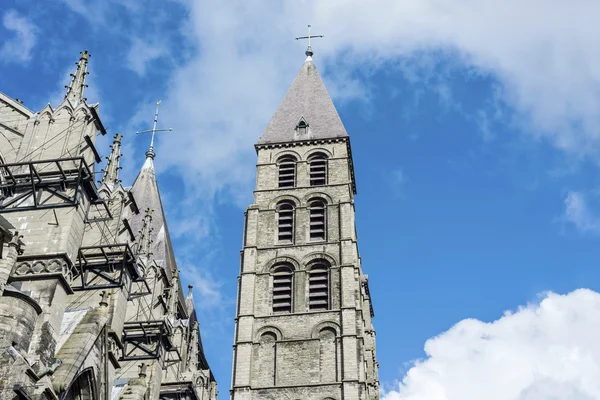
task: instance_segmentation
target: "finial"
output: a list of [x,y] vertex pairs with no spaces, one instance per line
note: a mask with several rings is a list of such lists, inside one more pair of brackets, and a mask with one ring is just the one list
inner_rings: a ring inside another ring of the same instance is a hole
[[121,151],[121,142],[122,136],[118,132],[114,137],[113,145],[112,143],[111,148],[111,153],[109,157],[107,157],[108,161],[102,178],[101,183],[105,184],[110,187],[111,190],[120,182],[118,178],[118,172],[121,168],[119,165],[119,161],[122,156]]
[[193,286],[194,285],[188,284],[188,294],[187,296],[188,298],[192,296],[192,292]]
[[151,142],[148,150],[145,154],[147,159],[154,159],[156,155],[154,148],[154,140],[156,132],[167,131],[172,131],[172,128],[164,129],[156,129],[157,122],[158,118],[159,108],[161,101],[159,100],[156,104],[156,108],[155,115],[153,123],[153,128],[150,130],[139,131],[135,134],[147,133],[152,132],[151,138]]
[[308,39],[308,45],[307,49],[305,53],[307,57],[306,61],[311,61],[314,53],[311,46],[311,38],[322,38],[325,36],[323,35],[310,35],[311,25],[308,25],[308,36],[301,37],[297,37],[294,39],[298,40],[303,39]]
[[81,56],[79,62],[76,63],[77,69],[75,74],[70,74],[72,80],[69,86],[67,86],[67,91],[65,97],[69,99],[74,105],[78,104],[86,99],[83,96],[84,88],[88,86],[85,83],[85,76],[89,74],[87,71],[87,66],[90,55],[87,49],[83,52],[80,52]]
[[151,249],[152,240],[151,236],[152,230],[151,226],[152,218],[152,209],[146,209],[142,227],[140,232],[137,249],[137,255],[144,255],[148,257],[152,256]]

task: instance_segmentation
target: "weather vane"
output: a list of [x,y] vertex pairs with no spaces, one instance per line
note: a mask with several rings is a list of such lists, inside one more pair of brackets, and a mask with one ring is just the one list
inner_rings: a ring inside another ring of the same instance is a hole
[[136,136],[138,134],[148,133],[150,132],[152,133],[151,137],[151,141],[149,149],[146,153],[146,156],[152,158],[153,160],[155,156],[154,147],[155,134],[156,132],[167,131],[172,131],[173,129],[172,128],[164,129],[156,129],[157,122],[158,118],[159,108],[161,101],[159,100],[156,104],[156,110],[153,124],[153,128],[151,130],[147,130],[141,131],[136,132]]
[[323,35],[311,35],[310,30],[311,32],[311,26],[309,23],[308,28],[308,36],[298,37],[294,38],[297,40],[306,39],[308,39],[308,47],[306,51],[307,58],[308,57],[312,57],[313,53],[311,46],[311,38],[322,38],[325,36]]

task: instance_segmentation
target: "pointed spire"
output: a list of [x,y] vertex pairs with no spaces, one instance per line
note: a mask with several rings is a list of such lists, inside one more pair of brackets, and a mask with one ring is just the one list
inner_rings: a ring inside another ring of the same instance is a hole
[[83,97],[84,89],[87,85],[85,83],[85,76],[88,74],[87,69],[88,60],[91,55],[86,49],[84,52],[80,52],[81,56],[79,62],[76,63],[77,69],[75,74],[70,74],[72,80],[69,86],[64,86],[68,89],[64,97],[67,98],[74,104],[78,104],[82,101],[87,100]]
[[142,255],[148,257],[152,255],[151,251],[152,237],[151,238],[152,230],[151,226],[152,218],[152,210],[148,208],[145,212],[145,214],[139,234],[137,250],[137,255]]
[[257,144],[262,145],[276,143],[287,143],[310,140],[347,138],[348,135],[328,92],[312,60],[308,59],[302,66],[296,77],[262,135]]
[[111,148],[111,152],[110,156],[106,157],[108,161],[102,178],[101,183],[106,185],[113,189],[120,181],[118,178],[118,173],[121,168],[119,165],[119,161],[122,156],[121,152],[121,143],[122,135],[117,133],[114,137],[113,145],[112,143]]

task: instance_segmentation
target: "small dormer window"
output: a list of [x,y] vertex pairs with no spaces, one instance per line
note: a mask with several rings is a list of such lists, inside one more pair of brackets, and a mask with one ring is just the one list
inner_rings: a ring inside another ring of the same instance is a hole
[[304,136],[307,134],[308,126],[308,125],[304,119],[301,119],[297,126],[297,132],[298,136]]

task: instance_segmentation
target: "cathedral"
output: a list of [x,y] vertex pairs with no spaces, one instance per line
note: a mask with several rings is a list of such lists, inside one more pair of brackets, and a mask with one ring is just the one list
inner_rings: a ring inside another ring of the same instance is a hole
[[[99,104],[87,104],[84,93],[89,55],[83,52],[62,103],[34,112],[20,101],[0,94],[0,400],[217,400],[217,384],[204,354],[191,286],[183,291],[155,173],[153,138],[142,167],[131,186],[124,186],[119,178],[122,136],[116,133],[104,170],[96,167],[102,160],[95,145],[97,136],[107,134],[99,115]],[[350,139],[313,62],[310,44],[303,65],[255,147],[258,160],[253,204],[245,212],[234,331],[231,400],[374,400],[379,398],[378,368],[368,276],[363,271],[358,251],[354,201],[356,189]]]
[[102,160],[95,145],[97,136],[106,134],[97,104],[88,104],[84,97],[89,53],[82,53],[62,103],[55,107],[48,105],[36,112],[0,92],[0,399],[89,400],[142,400],[165,399],[216,400],[216,383],[204,354],[191,286],[184,294],[163,209],[154,166],[155,151],[151,144],[142,168],[131,186],[124,186],[119,178],[122,136],[116,133],[104,171],[98,171],[95,165]]

